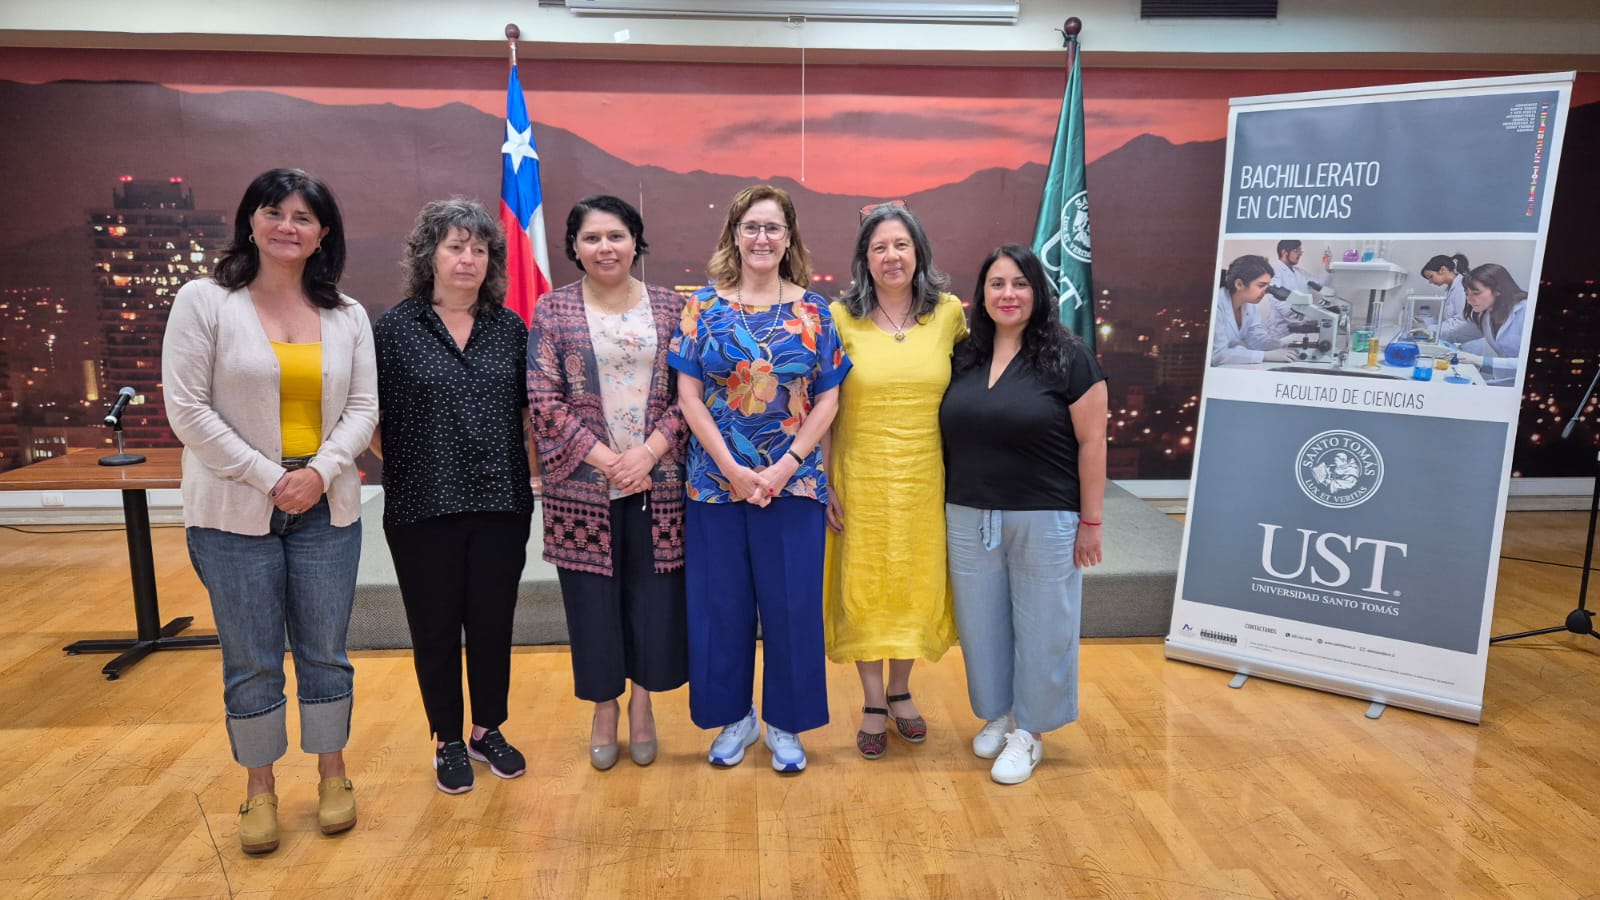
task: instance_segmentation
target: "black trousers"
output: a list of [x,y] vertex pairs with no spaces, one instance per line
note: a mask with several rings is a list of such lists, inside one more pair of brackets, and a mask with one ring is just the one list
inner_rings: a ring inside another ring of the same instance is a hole
[[430,728],[441,742],[463,737],[462,635],[465,631],[466,666],[473,724],[492,729],[506,721],[513,617],[532,522],[529,513],[474,512],[439,516],[411,524],[385,526],[385,536],[394,561],[412,639],[414,663]]
[[667,573],[655,573],[651,517],[640,495],[616,499],[611,503],[612,577],[558,568],[571,645],[575,693],[579,699],[600,703],[620,697],[629,680],[652,692],[674,690],[688,680],[687,620],[683,569]]

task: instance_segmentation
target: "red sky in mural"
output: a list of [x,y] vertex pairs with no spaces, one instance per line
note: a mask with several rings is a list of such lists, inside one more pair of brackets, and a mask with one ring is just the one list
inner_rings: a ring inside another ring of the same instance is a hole
[[[891,196],[960,181],[978,170],[1046,162],[1064,85],[1063,73],[1037,69],[983,68],[809,66],[802,87],[800,66],[732,64],[634,63],[570,66],[546,60],[524,60],[522,78],[532,119],[568,130],[632,163],[683,172],[697,169],[754,178],[789,176],[823,192]],[[498,59],[413,58],[399,65],[364,66],[361,57],[129,52],[89,55],[68,51],[22,51],[0,62],[0,78],[38,83],[59,78],[137,78],[189,91],[268,90],[328,105],[396,103],[423,109],[459,102],[496,115],[503,113],[505,67]],[[1085,73],[1088,155],[1091,161],[1146,133],[1177,143],[1225,137],[1228,97],[1465,77],[1462,73],[1318,71],[1183,70],[1090,69]],[[1596,79],[1580,79],[1574,103],[1600,100]]]

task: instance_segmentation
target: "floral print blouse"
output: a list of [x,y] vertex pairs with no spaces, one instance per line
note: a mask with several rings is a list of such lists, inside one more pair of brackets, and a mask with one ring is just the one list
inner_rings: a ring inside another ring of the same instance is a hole
[[[816,396],[840,385],[851,368],[825,298],[809,290],[800,299],[773,306],[742,308],[709,286],[696,293],[684,307],[679,328],[672,340],[667,363],[704,383],[704,401],[731,454],[744,465],[756,470],[774,464],[788,451]],[[728,482],[697,438],[691,438],[686,459],[687,496],[689,500],[712,503],[734,502]],[[819,446],[810,451],[782,494],[826,502],[827,494]]]

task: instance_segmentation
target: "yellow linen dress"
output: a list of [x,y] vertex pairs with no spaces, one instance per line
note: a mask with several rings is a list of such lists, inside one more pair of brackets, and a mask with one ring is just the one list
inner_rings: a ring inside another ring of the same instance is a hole
[[933,312],[897,342],[870,319],[855,319],[839,302],[832,303],[833,318],[853,367],[849,379],[841,386],[840,407],[832,428],[828,484],[843,506],[844,531],[827,535],[824,594],[825,638],[828,658],[839,663],[888,659],[939,659],[956,638],[946,563],[943,461],[937,412],[949,382],[952,347],[968,334],[963,307],[956,297],[945,294]]

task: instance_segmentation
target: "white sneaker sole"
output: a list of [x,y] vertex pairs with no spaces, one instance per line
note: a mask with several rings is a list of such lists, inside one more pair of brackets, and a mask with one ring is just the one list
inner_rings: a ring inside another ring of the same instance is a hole
[[1001,784],[1019,784],[1025,782],[1030,779],[1038,764],[1037,763],[1032,767],[1020,773],[996,773],[991,769],[991,777],[994,782]]

